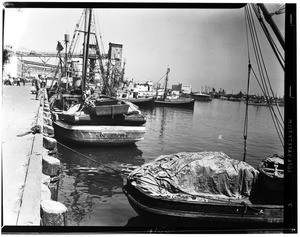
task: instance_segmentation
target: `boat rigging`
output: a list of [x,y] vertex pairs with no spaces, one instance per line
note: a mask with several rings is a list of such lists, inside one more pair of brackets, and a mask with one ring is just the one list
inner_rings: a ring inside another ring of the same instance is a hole
[[[82,57],[82,68],[81,75],[73,60],[73,55],[66,56],[65,67],[61,67],[61,77],[57,84],[56,91],[50,99],[51,109],[54,120],[53,122],[55,134],[65,140],[81,144],[92,145],[122,145],[131,144],[144,139],[145,129],[143,125],[147,120],[141,113],[138,107],[128,102],[123,101],[111,96],[114,92],[116,84],[118,84],[120,78],[120,74],[122,51],[122,45],[110,43],[109,47],[107,68],[106,71],[96,70],[96,58],[100,62],[103,60],[97,43],[96,36],[92,31],[93,27],[92,9],[84,9],[84,16],[84,31],[79,30],[77,23],[75,32],[84,33]],[[71,45],[75,46],[74,41],[79,42],[73,37]],[[59,55],[63,47],[57,47]],[[96,72],[101,76],[96,79]],[[73,78],[73,83],[70,83],[69,78]],[[102,95],[101,91],[107,92]],[[102,64],[99,62],[100,69]],[[62,70],[68,67],[68,70]],[[93,40],[90,36],[94,36]]]
[[[274,41],[271,36],[264,23],[259,10],[260,8],[264,13],[264,15],[270,18],[270,15],[267,10],[263,4],[253,4],[245,6],[245,13],[246,29],[247,37],[248,59],[248,80],[247,84],[246,107],[244,129],[244,161],[246,158],[246,145],[248,126],[248,115],[249,93],[249,86],[251,75],[253,74],[266,99],[275,128],[282,146],[284,146],[284,121],[283,116],[281,112],[277,103],[273,106],[270,100],[271,97],[275,99],[275,93],[274,93],[263,56],[256,30],[252,12],[251,7],[252,9],[258,19],[269,42],[280,64],[284,71],[284,61],[277,47],[273,46],[274,45]],[[249,38],[251,39],[260,79],[258,77],[251,63],[250,50],[250,42]],[[272,29],[277,33],[275,33],[284,51],[284,41],[282,36],[277,27],[274,26],[274,22],[269,19],[268,22],[273,25]]]

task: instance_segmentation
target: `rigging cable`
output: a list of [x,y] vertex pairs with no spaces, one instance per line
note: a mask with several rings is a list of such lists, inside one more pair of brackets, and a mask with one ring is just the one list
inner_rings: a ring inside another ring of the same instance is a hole
[[283,69],[284,70],[285,70],[284,63],[281,61],[284,61],[283,57],[280,52],[278,48],[274,42],[274,41],[266,26],[260,13],[259,8],[257,9],[253,4],[252,7],[256,15],[259,20],[259,22],[266,36],[267,40],[268,40],[270,45],[274,52],[280,64]]
[[[248,37],[248,31],[246,15],[245,13],[245,17],[246,35],[247,40],[248,58],[248,79],[247,84],[246,101],[246,109],[245,113],[244,130],[244,150],[243,161],[247,160],[246,159],[247,145],[246,141],[247,142],[248,124],[248,111],[249,93],[250,75],[251,71],[251,67],[250,54]],[[246,12],[246,7],[245,10]]]
[[[277,56],[277,57],[283,69],[285,68],[283,64],[284,64],[284,60],[278,49],[273,40],[267,28],[263,22],[263,18],[261,16],[260,12],[256,9],[254,4],[252,4],[252,7],[263,29],[265,29],[264,32],[266,35],[267,39],[271,38],[269,39],[271,40],[273,44],[269,41],[272,47],[272,44],[277,50],[277,51],[282,59],[283,62],[281,62],[276,53],[274,49],[275,55]],[[265,64],[263,63],[269,86],[272,93],[273,98],[275,98],[275,96],[269,79],[266,68],[265,69]],[[282,123],[284,123],[284,120],[282,115],[279,109],[278,104],[276,104],[277,109],[278,113],[280,116]],[[262,53],[261,56],[261,57],[263,61]],[[275,49],[273,47],[271,48]],[[268,96],[270,96],[269,93]],[[273,108],[272,109],[273,111]]]
[[[262,68],[261,64],[258,64],[260,72],[261,72],[262,84],[264,89],[262,89],[263,92],[266,98],[268,98],[268,96],[270,96],[267,89],[267,85],[262,73]],[[270,111],[275,127],[277,122],[277,125],[279,122],[276,114],[272,107],[273,106],[269,106]],[[262,61],[263,59],[259,45],[254,48],[258,51],[259,48],[260,56],[256,51],[256,54],[258,57],[257,61],[259,62],[261,57]],[[279,113],[280,117],[281,115],[282,122],[283,124],[283,119],[279,110],[278,106],[277,106]],[[282,138],[281,140],[278,129],[277,131],[278,135],[281,141],[284,139]],[[259,44],[257,35],[255,35],[258,43]],[[274,119],[274,115],[276,119],[276,124],[274,120]],[[282,132],[281,130],[280,132],[283,138]],[[268,104],[270,105],[270,103],[267,99]],[[281,125],[282,129],[283,131],[283,125]],[[264,66],[264,68],[266,72],[266,68]],[[274,97],[274,94],[272,90],[273,95]],[[253,23],[253,19],[252,17],[252,21]],[[254,27],[255,29],[255,26]],[[256,31],[255,32],[256,34]],[[254,35],[253,36],[254,38]]]
[[[282,130],[283,132],[284,128],[282,124],[280,122],[275,112],[271,112],[271,116],[277,133],[280,141],[283,146],[283,144],[284,136]],[[256,78],[257,82],[258,80],[258,79],[255,73],[252,68],[253,73]],[[272,107],[269,103],[269,108]],[[281,128],[281,129],[279,128],[280,126]]]
[[102,52],[106,52],[105,49],[103,42],[102,36],[101,33],[100,24],[96,24],[96,21],[97,19],[97,22],[99,22],[98,15],[95,11],[94,15],[96,16],[93,18],[97,18],[95,19],[95,24],[96,26],[94,27],[98,28],[99,36],[100,37],[100,41],[102,49],[101,48]]
[[[68,53],[70,58],[71,58],[74,52],[74,50],[71,53],[72,48],[74,49],[75,47],[77,42],[76,35],[80,34],[79,33],[79,32],[77,33],[78,29],[80,28],[80,24],[82,21],[84,14],[85,10],[84,12],[84,9],[79,20],[76,25],[73,35],[71,43],[69,47],[69,51]],[[73,47],[74,41],[75,43],[74,48]]]
[[[253,19],[253,17],[251,14],[253,27],[252,29],[253,31],[253,37],[256,39],[257,45],[254,50],[257,56],[257,60],[259,69],[261,76],[262,84],[264,89],[263,91],[268,102],[269,104],[269,98],[271,97],[268,89],[268,85],[269,85],[271,93],[272,93],[272,97],[275,98],[275,95],[272,88],[269,77],[267,71],[262,54],[262,53],[259,42]],[[277,104],[276,105],[277,109],[279,116],[280,114],[281,122],[284,123],[284,120]],[[275,114],[273,107],[269,105],[269,109],[272,110],[271,113],[274,112]],[[266,80],[263,72],[265,72],[266,77],[268,82],[268,84],[267,85]],[[252,5],[254,10],[255,12],[255,9],[253,5]],[[257,54],[256,52],[257,50]]]
[[[267,82],[266,84],[266,79],[264,78],[263,69],[264,68],[267,77],[268,79],[268,76],[260,48],[258,39],[253,21],[252,15],[250,15],[249,11],[247,8],[246,12],[248,19],[249,27],[251,35],[252,42],[258,66],[259,72],[261,77],[262,85],[259,83],[260,86],[264,94],[267,99],[268,106],[275,126],[276,131],[278,135],[282,145],[283,145],[283,135],[281,131],[278,127],[279,127],[283,128],[269,100],[270,96],[268,89]],[[278,107],[278,110],[282,120],[283,120],[280,112]],[[271,91],[273,94],[274,98],[274,94],[272,88]],[[258,79],[255,74],[254,74],[257,80],[258,82]],[[269,84],[271,88],[270,82],[269,80]],[[265,67],[262,67],[262,63],[263,65]]]

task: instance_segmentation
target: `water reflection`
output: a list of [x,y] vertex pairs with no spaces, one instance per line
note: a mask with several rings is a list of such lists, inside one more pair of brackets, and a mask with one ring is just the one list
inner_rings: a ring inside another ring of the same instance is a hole
[[63,167],[63,171],[59,189],[59,201],[65,204],[69,210],[68,221],[71,225],[82,225],[90,219],[95,209],[100,208],[114,195],[123,195],[122,190],[124,180],[129,172],[145,162],[142,157],[142,151],[135,146],[112,148],[102,147],[104,148],[90,147],[76,147],[71,144],[63,144],[58,142],[58,157],[61,161]]
[[[194,110],[180,108],[158,107],[140,108],[147,118],[145,139],[132,146],[116,147],[87,147],[64,143],[58,143],[58,155],[64,167],[63,178],[60,185],[59,200],[69,208],[68,225],[127,226],[140,226],[166,224],[162,222],[157,223],[138,217],[121,190],[124,180],[129,171],[136,167],[163,155],[186,151],[222,151],[232,158],[243,160],[243,125],[245,113],[245,105],[241,103],[235,103],[228,101],[214,100],[210,103],[201,103],[195,102]],[[251,106],[249,110],[249,125],[247,145],[247,163],[255,167],[264,158],[271,154],[282,154],[283,149],[280,145],[276,132],[272,123],[272,119],[267,108]]]

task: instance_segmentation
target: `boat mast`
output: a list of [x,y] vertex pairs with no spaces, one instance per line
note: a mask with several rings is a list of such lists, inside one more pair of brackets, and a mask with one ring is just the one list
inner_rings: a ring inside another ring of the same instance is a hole
[[124,59],[122,71],[121,77],[121,81],[123,84],[124,80],[125,70],[126,60]]
[[165,100],[166,99],[167,91],[168,76],[169,72],[170,72],[170,68],[167,68],[166,78],[165,83],[165,87],[163,99]]
[[90,34],[91,22],[92,10],[91,8],[87,8],[85,14],[85,20],[84,39],[83,56],[83,60],[82,79],[82,84],[81,89],[82,87],[82,92],[84,92],[86,88],[86,82],[87,72],[88,60],[89,46]]
[[69,35],[67,34],[64,35],[65,41],[65,48],[66,46],[65,51],[65,68],[64,66],[65,74],[66,79],[68,77],[67,68],[68,70],[67,66],[68,56],[67,48],[69,40]]
[[268,11],[264,4],[257,4],[257,6],[261,9],[266,20],[269,24],[274,32],[283,49],[285,49],[285,43],[282,35],[274,21],[273,22],[272,16]]

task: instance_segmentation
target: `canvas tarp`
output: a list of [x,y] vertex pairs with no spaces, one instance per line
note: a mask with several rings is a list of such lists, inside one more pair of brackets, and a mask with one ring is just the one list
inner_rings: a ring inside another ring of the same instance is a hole
[[177,154],[163,155],[151,162],[147,163],[136,169],[129,175],[128,180],[139,189],[153,196],[167,197],[173,199],[182,199],[192,201],[208,201],[212,199],[217,200],[232,200],[248,198],[252,188],[256,181],[258,176],[258,171],[254,168],[245,162],[232,159],[222,152],[182,152]]

